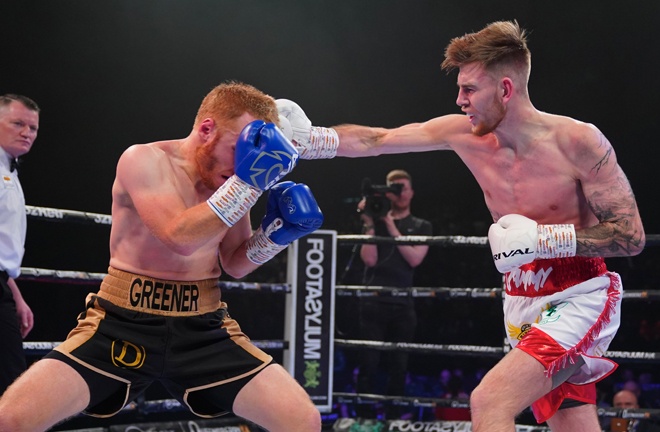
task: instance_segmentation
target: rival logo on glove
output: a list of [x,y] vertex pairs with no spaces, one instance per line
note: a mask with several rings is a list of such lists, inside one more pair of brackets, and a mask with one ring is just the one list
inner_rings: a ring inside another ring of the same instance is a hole
[[497,261],[503,258],[509,258],[513,256],[520,255],[536,254],[535,250],[533,251],[528,248],[523,249],[525,250],[519,249],[514,249],[507,252],[500,252],[493,255],[494,262],[495,261]]

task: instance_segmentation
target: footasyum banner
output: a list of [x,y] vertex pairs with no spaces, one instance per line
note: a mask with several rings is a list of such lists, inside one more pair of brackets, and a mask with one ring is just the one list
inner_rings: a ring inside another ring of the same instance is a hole
[[[471,422],[463,421],[422,421],[394,420],[388,421],[384,420],[340,418],[334,423],[332,431],[337,432],[472,432],[472,427]],[[515,427],[516,432],[549,432],[549,428],[537,426],[517,425]]]
[[308,393],[321,412],[328,412],[332,406],[332,399],[334,327],[334,300],[336,256],[336,231],[319,230],[294,242],[289,248],[288,263],[288,281],[291,285],[292,292],[287,301],[287,315],[285,325],[285,333],[289,343],[289,353],[285,357],[285,366]]

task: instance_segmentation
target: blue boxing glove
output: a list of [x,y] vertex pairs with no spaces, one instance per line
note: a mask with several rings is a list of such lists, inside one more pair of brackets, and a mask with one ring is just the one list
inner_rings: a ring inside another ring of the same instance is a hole
[[263,191],[268,189],[294,168],[298,157],[298,153],[294,146],[283,134],[276,125],[259,120],[255,120],[246,125],[236,141],[234,173],[207,201],[210,208],[227,226],[231,227],[247,213],[256,202]]
[[259,227],[247,243],[247,256],[250,261],[256,264],[262,264],[269,260],[295,240],[318,229],[323,224],[323,215],[309,187],[305,185],[288,181],[274,185],[270,190],[267,204],[266,213]]
[[252,187],[262,190],[267,190],[287,174],[295,167],[298,157],[298,152],[292,143],[288,140],[277,126],[272,123],[266,123],[260,120],[255,120],[247,125],[242,131],[237,140],[235,152],[235,173],[239,178]]

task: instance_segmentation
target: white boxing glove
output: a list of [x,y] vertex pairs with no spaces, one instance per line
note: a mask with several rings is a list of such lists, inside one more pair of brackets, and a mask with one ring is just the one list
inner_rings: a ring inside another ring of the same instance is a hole
[[276,102],[279,114],[280,127],[286,137],[292,141],[298,150],[300,159],[327,159],[335,157],[339,143],[339,138],[337,132],[331,128],[318,127],[312,126],[312,124],[300,106],[291,100],[285,99],[277,99]]
[[560,224],[542,225],[524,216],[516,214],[510,214],[502,217],[490,227],[488,236],[494,261],[499,272],[505,273],[538,259],[562,258],[576,256],[576,236],[574,224]]

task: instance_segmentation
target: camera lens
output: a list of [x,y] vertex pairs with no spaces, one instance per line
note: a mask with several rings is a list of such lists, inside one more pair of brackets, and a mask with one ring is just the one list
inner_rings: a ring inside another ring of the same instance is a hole
[[366,197],[365,213],[372,218],[377,219],[384,217],[391,208],[391,203],[389,199],[384,196],[380,195],[374,195]]

